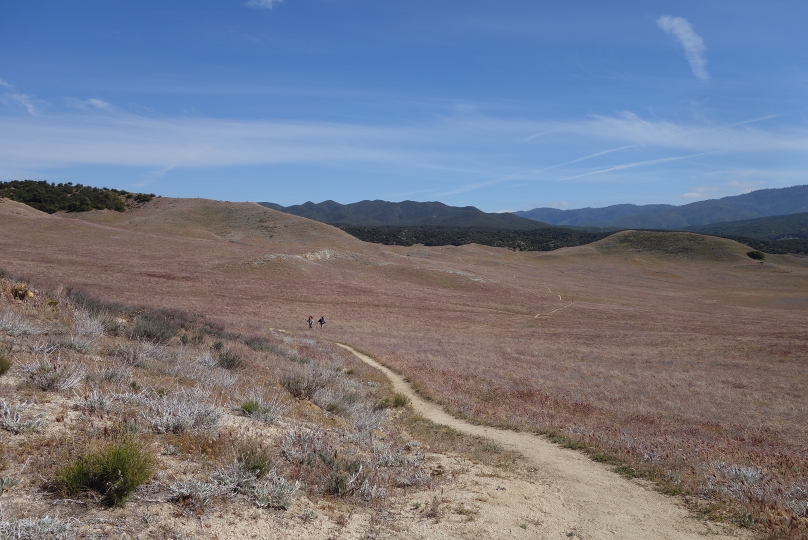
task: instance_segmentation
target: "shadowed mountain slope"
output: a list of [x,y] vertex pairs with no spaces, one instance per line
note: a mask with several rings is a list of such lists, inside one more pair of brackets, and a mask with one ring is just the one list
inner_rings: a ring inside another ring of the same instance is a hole
[[687,230],[707,234],[719,236],[735,236],[774,241],[794,239],[808,239],[808,212],[778,216],[726,222],[694,227],[688,227]]
[[575,210],[562,210],[543,208],[522,212],[515,212],[518,216],[536,219],[555,225],[569,225],[626,228],[678,229],[715,223],[789,214],[808,212],[808,185],[776,189],[764,189],[741,195],[697,202],[681,206],[659,205],[636,206],[632,205],[618,205],[602,208],[587,208]]
[[452,207],[439,202],[417,202],[413,201],[393,202],[378,200],[367,200],[345,205],[329,200],[319,203],[307,202],[301,205],[285,207],[269,202],[257,203],[263,206],[295,215],[326,223],[360,226],[436,226],[459,227],[485,227],[522,230],[534,229],[547,226],[547,224],[527,219],[508,213],[485,213],[475,207]]

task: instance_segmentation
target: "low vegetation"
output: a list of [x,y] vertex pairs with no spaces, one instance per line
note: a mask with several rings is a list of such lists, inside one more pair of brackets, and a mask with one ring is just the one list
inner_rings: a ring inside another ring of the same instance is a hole
[[72,462],[57,471],[54,483],[57,490],[64,495],[73,497],[88,491],[98,493],[106,505],[120,505],[140,486],[146,483],[153,474],[154,461],[149,452],[131,438],[127,438],[109,443],[102,448],[79,456]]
[[[420,444],[409,440],[394,424],[388,409],[407,405],[405,396],[388,396],[383,385],[359,377],[364,368],[326,344],[282,334],[247,339],[187,314],[103,303],[79,291],[37,292],[23,301],[11,295],[15,280],[0,277],[0,348],[5,364],[0,405],[0,472],[0,492],[15,494],[14,498],[0,501],[0,538],[75,538],[93,522],[93,513],[109,506],[160,504],[173,506],[172,514],[192,517],[217,508],[242,507],[271,512],[287,512],[299,505],[309,521],[318,516],[301,499],[334,498],[348,505],[382,505],[395,494],[432,487],[435,483]],[[158,534],[164,524],[140,519],[139,509],[114,526],[130,534]],[[61,508],[59,519],[46,517],[53,504]],[[95,527],[96,537],[111,534],[112,529]]]
[[342,225],[334,225],[361,240],[388,245],[411,246],[417,244],[428,246],[463,245],[473,243],[496,247],[502,247],[518,251],[549,251],[561,248],[588,244],[609,236],[612,232],[588,232],[559,227],[547,227],[530,230],[518,230],[476,227],[402,227],[394,226],[366,227]]
[[0,182],[0,196],[25,204],[44,212],[51,214],[61,211],[70,212],[82,212],[95,209],[99,210],[106,209],[121,212],[125,211],[128,205],[145,203],[154,198],[155,194],[136,194],[121,190],[85,186],[81,184],[63,183],[56,184],[45,181],[15,180],[16,181]]

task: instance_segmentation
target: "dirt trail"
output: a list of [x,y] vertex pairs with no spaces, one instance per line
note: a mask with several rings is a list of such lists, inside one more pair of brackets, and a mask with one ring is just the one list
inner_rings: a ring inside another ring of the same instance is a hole
[[369,357],[344,344],[337,344],[364,362],[381,371],[391,380],[394,391],[408,396],[415,411],[433,422],[451,427],[461,432],[491,439],[507,449],[519,452],[538,469],[545,496],[538,506],[545,517],[542,527],[542,538],[565,538],[569,536],[568,531],[575,531],[575,536],[582,539],[602,539],[639,540],[662,539],[681,540],[702,538],[708,535],[714,538],[753,538],[748,533],[723,525],[703,522],[697,519],[679,502],[619,476],[605,466],[592,461],[578,452],[561,448],[536,435],[471,424],[453,417],[435,404],[427,401],[417,395],[403,377]]

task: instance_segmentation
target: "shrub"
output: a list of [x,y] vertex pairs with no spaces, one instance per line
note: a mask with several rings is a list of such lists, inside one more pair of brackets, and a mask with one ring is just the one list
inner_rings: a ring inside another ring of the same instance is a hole
[[747,256],[755,260],[759,260],[761,261],[765,260],[765,254],[760,251],[754,250],[746,253]]
[[135,319],[133,327],[131,331],[131,337],[135,339],[141,339],[157,343],[165,343],[185,329],[191,327],[196,320],[192,317],[179,311],[169,310],[164,310],[144,309],[138,313]]
[[0,428],[16,434],[37,430],[44,425],[44,421],[39,419],[33,420],[22,420],[22,414],[26,409],[30,407],[30,403],[24,403],[14,406],[10,406],[4,401],[0,400]]
[[152,430],[159,433],[173,433],[178,434],[190,431],[204,431],[215,427],[221,417],[222,412],[217,406],[208,404],[209,393],[199,390],[182,392],[174,395],[160,395],[155,393],[140,394],[132,398],[146,406],[146,411],[142,413],[144,420],[149,423]]
[[280,381],[282,386],[294,397],[300,399],[310,400],[319,389],[325,386],[325,382],[319,373],[315,370],[309,370],[305,375],[297,374],[288,374],[283,376]]
[[267,448],[260,445],[254,441],[243,443],[237,451],[236,461],[242,469],[252,474],[256,478],[260,478],[269,473],[272,469],[272,455]]
[[87,373],[86,369],[80,366],[67,364],[62,362],[60,356],[55,360],[50,360],[46,354],[42,359],[34,363],[25,365],[22,368],[27,385],[46,391],[53,390],[64,390],[72,388],[76,386],[83,380]]
[[276,397],[266,400],[256,392],[251,397],[240,404],[239,409],[248,416],[267,423],[272,423],[288,409],[288,406],[281,401]]
[[410,401],[409,397],[404,394],[400,393],[396,393],[392,399],[388,398],[384,398],[377,404],[376,408],[380,410],[390,408],[400,408],[406,406]]
[[74,320],[73,329],[76,334],[80,336],[92,338],[102,336],[104,333],[104,326],[101,318],[93,317],[88,311],[79,309],[74,314]]
[[9,371],[13,364],[10,351],[6,350],[0,350],[0,376],[4,375]]
[[253,493],[256,505],[262,508],[270,507],[285,510],[291,506],[295,494],[298,490],[300,486],[299,480],[291,483],[282,477],[275,476],[262,483],[253,488]]
[[217,361],[217,365],[223,368],[232,370],[241,368],[243,366],[243,362],[240,355],[233,351],[229,350],[225,350],[220,353]]
[[126,439],[109,444],[96,452],[87,454],[76,459],[64,467],[57,473],[56,484],[62,495],[75,496],[84,491],[94,491],[101,495],[104,502],[110,506],[121,505],[135,489],[149,480],[153,471],[153,458],[145,449],[131,439]]

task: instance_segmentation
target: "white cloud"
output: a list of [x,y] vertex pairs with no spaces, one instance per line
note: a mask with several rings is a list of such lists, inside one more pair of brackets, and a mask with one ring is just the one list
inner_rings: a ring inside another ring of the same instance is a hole
[[249,0],[245,5],[249,7],[259,8],[266,9],[273,9],[274,5],[283,3],[283,0]]
[[1,78],[0,79],[0,86],[10,89],[14,88],[13,87],[13,86],[5,81]]
[[706,67],[707,61],[703,55],[706,49],[702,37],[695,33],[691,24],[684,18],[666,15],[659,18],[657,21],[658,26],[667,33],[674,35],[683,47],[685,51],[685,56],[691,67],[693,74],[700,79],[706,82],[710,79]]

